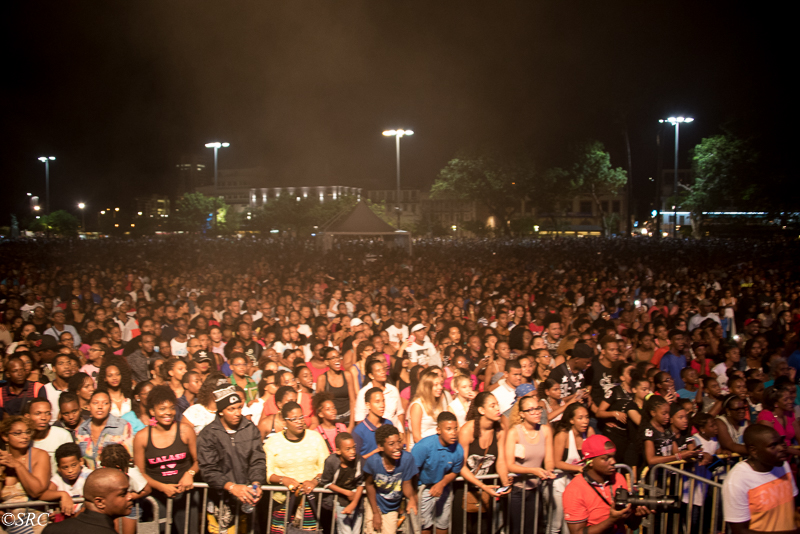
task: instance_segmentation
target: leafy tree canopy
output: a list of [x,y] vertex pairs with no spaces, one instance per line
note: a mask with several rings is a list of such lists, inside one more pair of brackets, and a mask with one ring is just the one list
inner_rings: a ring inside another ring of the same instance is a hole
[[178,230],[191,231],[191,232],[202,231],[213,227],[213,215],[215,208],[218,210],[218,224],[221,224],[220,219],[220,213],[224,214],[227,210],[228,206],[221,200],[195,192],[196,193],[185,193],[176,203],[176,209],[173,215]]
[[77,217],[64,210],[57,210],[48,215],[42,217],[44,223],[52,233],[59,235],[72,237],[78,235],[79,223]]
[[431,189],[431,196],[435,199],[452,198],[465,201],[475,201],[483,204],[496,219],[503,222],[503,228],[506,229],[507,223],[515,209],[519,208],[520,202],[535,186],[536,175],[533,164],[494,152],[472,152],[462,151],[441,170]]

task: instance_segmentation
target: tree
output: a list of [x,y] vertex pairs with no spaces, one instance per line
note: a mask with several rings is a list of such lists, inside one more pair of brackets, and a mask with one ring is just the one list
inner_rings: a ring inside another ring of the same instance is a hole
[[177,229],[194,232],[206,230],[213,227],[213,218],[214,208],[218,209],[218,220],[220,211],[224,213],[229,207],[222,201],[200,193],[186,193],[176,203],[176,209],[173,215],[175,222],[176,220]]
[[510,233],[509,224],[511,216],[534,187],[535,172],[532,164],[504,156],[496,153],[482,152],[469,153],[463,150],[440,171],[431,189],[431,198],[436,199],[453,198],[464,201],[473,201],[482,204],[497,221],[505,234]]
[[73,237],[78,235],[79,223],[77,217],[64,210],[57,210],[46,216],[42,217],[49,230],[55,234],[64,236]]
[[569,179],[572,195],[591,196],[600,215],[603,234],[608,236],[611,218],[603,209],[600,197],[607,195],[617,195],[627,184],[628,177],[626,171],[619,167],[613,168],[610,161],[610,156],[600,141],[589,141],[579,146],[574,153],[574,162],[567,172],[553,170],[562,173]]
[[[320,202],[318,198],[302,198],[298,201],[295,197],[282,196],[253,211],[250,227],[267,233],[274,229],[284,231],[291,231],[298,235],[309,235],[317,230],[341,212],[352,209],[358,201],[357,197],[351,196]],[[367,204],[378,216],[388,221],[385,206],[381,204],[374,204],[367,200]]]
[[678,183],[683,192],[679,201],[682,207],[690,212],[693,238],[699,239],[702,235],[703,212],[719,208],[726,208],[745,201],[757,204],[759,200],[759,180],[755,180],[758,155],[749,142],[729,134],[723,134],[703,139],[692,151],[692,165],[694,180],[692,184]]

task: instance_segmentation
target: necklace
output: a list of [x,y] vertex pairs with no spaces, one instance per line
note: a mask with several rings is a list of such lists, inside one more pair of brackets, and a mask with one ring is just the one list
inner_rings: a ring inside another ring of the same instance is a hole
[[529,440],[529,441],[533,441],[537,438],[539,430],[533,430],[533,434],[531,435],[528,430],[523,423],[522,428]]

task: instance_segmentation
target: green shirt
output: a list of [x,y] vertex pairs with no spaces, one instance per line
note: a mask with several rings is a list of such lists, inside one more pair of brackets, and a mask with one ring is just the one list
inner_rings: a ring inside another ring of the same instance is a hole
[[[249,403],[249,402],[258,398],[258,387],[256,383],[248,376],[246,377],[247,383],[244,388],[245,396],[245,404]],[[231,375],[230,380],[231,384],[238,385],[235,380],[234,375]]]

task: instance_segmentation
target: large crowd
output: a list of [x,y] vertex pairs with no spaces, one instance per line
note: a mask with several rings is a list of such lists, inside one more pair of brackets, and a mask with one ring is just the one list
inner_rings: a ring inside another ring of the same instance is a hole
[[[417,240],[413,256],[380,241],[347,241],[323,255],[310,240],[178,237],[105,241],[21,240],[0,243],[0,413],[0,503],[55,502],[59,513],[42,514],[32,529],[113,508],[99,481],[84,487],[94,470],[127,474],[127,504],[116,507],[114,530],[130,534],[153,512],[146,504],[152,496],[163,518],[170,500],[174,531],[198,533],[201,513],[208,532],[284,532],[285,525],[343,533],[395,532],[405,520],[420,532],[490,532],[491,525],[504,524],[510,532],[534,532],[533,516],[545,517],[550,533],[613,532],[637,527],[647,507],[614,507],[614,490],[629,486],[614,464],[630,465],[635,479],[657,464],[671,463],[709,479],[720,457],[742,458],[726,475],[722,493],[725,519],[735,531],[794,531],[797,465],[800,292],[796,243],[715,240],[589,239],[517,240]],[[681,497],[694,532],[711,531],[699,519],[710,498],[708,485]],[[546,483],[553,490],[543,511],[535,494]],[[203,482],[210,488],[205,510],[193,485]],[[514,513],[502,513],[494,500],[507,504]],[[264,485],[286,488],[266,494]],[[84,507],[73,500],[86,495]]]

